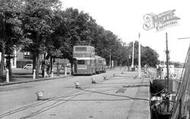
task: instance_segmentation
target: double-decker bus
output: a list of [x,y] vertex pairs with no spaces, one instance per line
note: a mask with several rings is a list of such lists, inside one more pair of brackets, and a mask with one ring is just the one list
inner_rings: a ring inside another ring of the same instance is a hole
[[106,71],[106,60],[105,59],[101,57],[96,55],[95,58],[95,69],[96,73],[101,73]]
[[73,73],[74,75],[81,74],[85,74],[90,75],[102,72],[105,72],[106,70],[106,63],[105,59],[99,56],[95,55],[95,51],[94,47],[86,45],[76,45],[78,46],[74,46],[73,51],[73,57],[75,60]]

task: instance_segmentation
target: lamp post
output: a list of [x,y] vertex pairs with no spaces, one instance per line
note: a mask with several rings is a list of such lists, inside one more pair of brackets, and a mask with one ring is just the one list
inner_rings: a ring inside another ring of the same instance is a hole
[[138,38],[139,36],[139,42],[138,55],[138,77],[141,78],[141,50],[140,37],[140,32]]
[[131,55],[129,55],[129,59],[127,63],[128,71],[130,71],[130,65],[131,59]]
[[[167,71],[166,82],[166,88],[168,93],[170,92],[169,89],[170,91],[169,86],[169,56],[168,43],[168,35],[166,31],[166,67]],[[169,100],[167,97],[167,112],[169,112],[169,103],[170,105]]]
[[109,55],[110,61],[109,60],[110,64],[109,62],[110,65],[110,70],[112,66],[111,53],[111,48],[110,50],[110,57]]
[[167,86],[166,84],[168,93],[169,91],[169,56],[168,43],[168,35],[166,31],[166,64],[167,74],[166,78],[167,82],[166,80],[167,84],[166,82]]

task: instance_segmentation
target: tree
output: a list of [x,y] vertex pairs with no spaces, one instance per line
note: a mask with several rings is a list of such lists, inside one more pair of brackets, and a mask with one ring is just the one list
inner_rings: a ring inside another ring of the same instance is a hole
[[58,11],[56,17],[57,15],[56,21],[58,25],[56,25],[55,31],[52,35],[52,39],[54,39],[50,48],[54,51],[60,50],[62,53],[62,57],[65,58],[69,59],[72,65],[73,59],[73,54],[72,56],[73,46],[81,42],[85,42],[90,45],[95,46],[97,55],[99,55],[105,58],[110,64],[110,54],[112,54],[112,58],[113,60],[117,60],[120,65],[124,61],[122,55],[123,54],[125,54],[121,40],[117,38],[117,36],[112,32],[108,30],[106,30],[102,27],[96,24],[96,22],[91,16],[81,11],[80,13],[77,9],[69,8],[64,11]]
[[22,23],[20,18],[22,11],[23,1],[21,0],[1,0],[0,5],[0,32],[3,34],[0,34],[0,43],[2,55],[1,56],[1,60],[0,77],[2,81],[4,67],[4,63],[5,53],[6,55],[6,60],[7,58],[6,66],[9,70],[10,79],[11,81],[11,64],[10,62],[12,51],[13,53],[14,47],[12,47],[18,44],[20,39],[21,39],[22,34],[22,30],[21,27]]
[[57,24],[55,28],[55,32],[53,33],[51,38],[53,39],[51,49],[52,53],[55,51],[61,51],[62,54],[59,57],[65,58],[69,60],[71,64],[72,67],[73,65],[73,46],[77,44],[78,43],[85,41],[86,43],[91,44],[92,39],[90,26],[91,27],[93,25],[90,25],[94,22],[92,18],[87,14],[82,12],[79,12],[78,9],[69,8],[64,11],[61,10],[56,12],[56,16],[55,20],[54,20]]
[[145,47],[143,48],[144,50],[142,53],[142,59],[141,57],[142,61],[142,65],[144,66],[145,64],[149,64],[148,65],[153,67],[157,66],[155,65],[158,64],[158,53],[149,47]]
[[[149,64],[147,65],[155,67],[158,62],[158,55],[159,57],[158,53],[151,48],[147,46],[148,47],[141,46],[141,65],[144,66],[145,64]],[[138,65],[138,41],[135,41],[134,46],[134,52],[135,56],[134,57],[134,64],[137,65]],[[132,52],[132,43],[133,45],[132,41],[130,44],[129,42],[129,48],[128,50],[131,54]]]
[[61,3],[57,0],[25,0],[25,8],[23,18],[23,25],[24,33],[27,34],[31,34],[26,36],[31,41],[29,44],[25,45],[24,50],[29,51],[33,54],[33,69],[36,69],[36,78],[40,77],[39,76],[39,62],[40,64],[39,58],[40,54],[46,53],[47,51],[46,46],[46,42],[48,42],[50,36],[54,31],[54,27],[52,26],[53,22],[54,15],[54,11],[59,8],[60,4]]

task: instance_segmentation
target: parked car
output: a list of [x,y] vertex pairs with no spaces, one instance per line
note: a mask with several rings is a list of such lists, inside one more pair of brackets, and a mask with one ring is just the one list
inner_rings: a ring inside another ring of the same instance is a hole
[[27,69],[32,69],[33,68],[33,64],[27,64],[22,68]]

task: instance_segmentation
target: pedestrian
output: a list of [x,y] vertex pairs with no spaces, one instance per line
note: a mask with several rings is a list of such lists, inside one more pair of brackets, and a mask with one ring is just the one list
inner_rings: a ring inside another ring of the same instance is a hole
[[44,77],[45,71],[44,72],[45,68],[45,61],[42,61],[41,69],[42,71],[42,77]]

